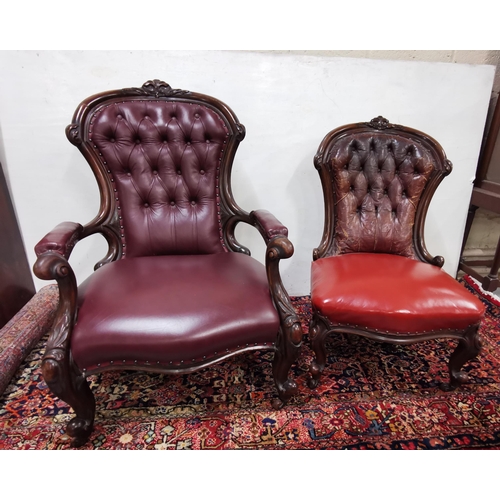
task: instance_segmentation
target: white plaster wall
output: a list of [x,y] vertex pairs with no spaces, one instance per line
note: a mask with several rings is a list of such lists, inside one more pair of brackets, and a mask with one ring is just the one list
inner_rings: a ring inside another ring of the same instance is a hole
[[484,64],[496,66],[496,73],[493,88],[494,93],[500,92],[500,50],[275,50],[274,53],[285,54],[304,55],[326,57],[344,57],[368,59],[410,61],[431,62],[459,63],[464,64]]
[[[426,232],[430,253],[443,255],[446,259],[445,270],[455,275],[465,221],[495,70],[494,66],[433,62],[416,62],[279,53],[226,52],[210,51],[139,52],[131,51],[22,52],[0,51],[0,157],[6,169],[30,264],[35,262],[33,247],[43,235],[64,219],[85,223],[93,218],[98,208],[97,188],[91,172],[80,153],[66,139],[64,130],[79,102],[91,94],[105,90],[140,85],[148,79],[161,78],[173,86],[210,94],[226,102],[246,127],[247,135],[236,156],[233,174],[233,188],[237,202],[246,210],[265,208],[271,211],[287,226],[296,250],[293,258],[281,264],[284,281],[291,295],[309,294],[309,273],[312,250],[319,242],[323,225],[323,207],[321,187],[312,160],[322,137],[334,127],[383,115],[391,121],[422,130],[436,138],[443,146],[454,165],[454,171],[441,185],[430,207]],[[78,244],[70,260],[80,282],[92,272],[92,267],[105,253],[104,239],[95,236]],[[263,263],[264,246],[257,232],[249,228],[240,228],[237,233]],[[46,283],[35,279],[38,288]]]

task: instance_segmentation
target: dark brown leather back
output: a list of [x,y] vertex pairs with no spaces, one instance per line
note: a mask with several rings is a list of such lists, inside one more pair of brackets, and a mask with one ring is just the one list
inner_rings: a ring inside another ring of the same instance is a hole
[[433,159],[428,152],[416,142],[405,138],[397,138],[381,133],[364,132],[353,137],[346,137],[338,141],[332,149],[329,158],[331,165],[336,203],[335,208],[336,225],[335,236],[338,253],[363,252],[378,252],[391,253],[413,257],[412,233],[416,209],[423,190],[434,168]]
[[215,253],[223,251],[220,239],[221,229],[217,214],[218,192],[218,178],[221,156],[228,133],[225,124],[215,112],[205,106],[188,103],[150,100],[114,103],[100,109],[92,118],[89,136],[109,168],[123,222],[123,231],[128,257],[148,255]]
[[[418,239],[423,237],[423,223],[430,199],[442,176],[451,171],[451,163],[447,161],[438,143],[415,130],[390,124],[382,119],[382,127],[378,129],[379,122],[374,120],[375,127],[368,124],[355,124],[337,129],[326,136],[319,149],[316,164],[322,178],[327,213],[324,238],[318,256],[359,252],[390,253],[413,258],[417,256],[426,260],[425,244]],[[428,191],[423,207],[418,208],[427,186],[437,174],[440,179]],[[420,209],[418,234],[415,234],[415,224]]]

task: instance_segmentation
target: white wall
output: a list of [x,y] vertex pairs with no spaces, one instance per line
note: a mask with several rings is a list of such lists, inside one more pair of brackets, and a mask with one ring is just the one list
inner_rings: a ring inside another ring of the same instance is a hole
[[[246,210],[265,208],[271,211],[287,226],[296,250],[293,258],[281,264],[284,281],[291,295],[309,294],[309,273],[312,250],[319,243],[323,225],[322,194],[318,175],[311,162],[321,140],[327,132],[338,126],[383,115],[392,122],[423,130],[441,143],[454,165],[454,170],[437,191],[429,211],[426,234],[429,251],[446,257],[445,270],[454,276],[457,268],[465,219],[495,71],[494,66],[362,59],[266,53],[201,51],[148,52],[112,51],[50,52],[4,51],[0,53],[0,159],[6,169],[30,263],[35,263],[33,247],[43,235],[64,219],[86,223],[95,216],[98,206],[97,188],[91,172],[80,153],[67,141],[64,131],[80,101],[94,93],[110,89],[137,86],[152,78],[164,79],[174,87],[210,94],[227,103],[246,127],[247,135],[236,156],[233,174],[233,188],[237,202]],[[104,239],[95,236],[78,244],[71,260],[80,281],[90,274],[93,266],[105,253]],[[250,228],[242,228],[236,232],[262,262],[265,248],[259,235]],[[47,283],[34,279],[38,288]]]

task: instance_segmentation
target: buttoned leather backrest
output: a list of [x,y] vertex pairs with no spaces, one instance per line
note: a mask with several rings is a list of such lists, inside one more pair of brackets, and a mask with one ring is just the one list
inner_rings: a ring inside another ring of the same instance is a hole
[[225,251],[222,241],[220,213],[219,182],[220,165],[229,134],[228,128],[220,115],[210,107],[199,103],[153,99],[134,99],[115,102],[102,106],[91,116],[88,131],[88,139],[103,163],[111,184],[117,212],[120,219],[120,233],[123,249],[123,256],[132,257],[151,255],[216,253]]
[[380,133],[365,132],[339,140],[331,150],[330,157],[336,202],[335,207],[336,227],[335,236],[338,253],[361,252],[382,252],[413,256],[412,233],[416,209],[425,186],[434,168],[433,160],[428,151],[416,142],[406,138],[398,138]]

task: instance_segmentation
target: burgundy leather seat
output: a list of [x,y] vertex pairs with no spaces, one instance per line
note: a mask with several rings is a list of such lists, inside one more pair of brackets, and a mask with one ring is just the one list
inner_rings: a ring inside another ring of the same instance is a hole
[[203,362],[248,346],[268,344],[273,347],[280,324],[279,316],[271,300],[264,266],[247,255],[229,252],[201,256],[192,255],[143,257],[116,261],[98,270],[80,287],[79,298],[81,305],[71,340],[71,350],[78,368],[89,373],[114,365],[150,364],[155,369]]
[[[298,388],[288,374],[301,346],[302,329],[280,277],[279,261],[293,255],[293,246],[287,237],[288,229],[266,210],[244,211],[234,201],[230,183],[232,164],[239,142],[244,138],[245,130],[229,107],[213,97],[173,88],[163,82],[153,79],[141,87],[106,92],[89,97],[80,104],[67,131],[68,139],[78,147],[91,166],[99,186],[101,202],[97,217],[85,226],[71,222],[63,222],[41,240],[35,249],[38,257],[33,270],[40,279],[57,279],[60,291],[60,303],[42,363],[43,376],[50,389],[75,409],[76,416],[65,428],[76,446],[83,444],[92,431],[95,414],[95,400],[85,378],[89,374],[112,369],[137,369],[175,374],[192,372],[233,355],[255,350],[274,350],[273,374],[279,399],[272,402],[275,409],[287,402]],[[109,245],[108,254],[94,266],[96,270],[79,288],[68,260],[75,243],[93,233],[102,233]],[[252,258],[249,251],[235,238],[235,226],[241,222],[250,224],[261,233],[267,246],[265,265]]]
[[310,330],[315,358],[311,364],[310,387],[316,387],[326,364],[326,340],[329,335],[340,333],[362,335],[374,340],[403,344],[448,337],[459,341],[449,363],[450,384],[442,384],[442,389],[451,390],[468,379],[460,370],[464,363],[478,354],[482,343],[477,330],[484,315],[484,305],[458,282],[441,269],[445,259],[439,256],[433,258],[427,250],[423,239],[425,218],[431,198],[442,178],[451,172],[451,165],[439,144],[432,138],[416,130],[391,124],[381,116],[369,122],[349,125],[331,131],[322,141],[314,161],[321,178],[325,201],[325,224],[321,244],[314,250],[311,272],[311,295],[313,314]]

